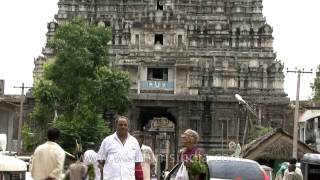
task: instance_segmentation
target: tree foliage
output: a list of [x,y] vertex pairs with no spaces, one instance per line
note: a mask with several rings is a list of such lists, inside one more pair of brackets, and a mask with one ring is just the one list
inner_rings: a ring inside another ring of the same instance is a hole
[[[61,132],[61,143],[64,148],[71,151],[75,146],[75,140],[79,141],[85,148],[88,142],[93,142],[100,143],[102,139],[108,132],[107,125],[102,117],[103,111],[107,109],[115,112],[122,113],[127,111],[129,104],[128,92],[130,85],[128,74],[114,68],[108,67],[107,52],[106,45],[110,41],[111,33],[109,29],[102,26],[87,23],[80,19],[74,19],[58,26],[52,40],[48,42],[48,46],[53,50],[55,56],[53,63],[45,65],[43,78],[37,83],[34,89],[33,94],[36,100],[36,106],[31,117],[44,127],[53,126],[58,127]],[[53,117],[56,120],[52,121]]]
[[249,132],[248,141],[249,142],[258,138],[265,135],[265,134],[269,133],[273,131],[273,128],[269,126],[269,127],[264,126],[260,125],[254,125],[250,130]]
[[316,76],[314,80],[314,82],[312,86],[313,91],[314,93],[313,100],[320,100],[320,64],[317,68]]

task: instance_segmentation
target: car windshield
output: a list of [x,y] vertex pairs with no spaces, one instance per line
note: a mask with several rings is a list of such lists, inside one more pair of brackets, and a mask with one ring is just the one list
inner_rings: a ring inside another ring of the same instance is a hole
[[258,165],[254,163],[242,161],[218,161],[212,160],[208,162],[210,174],[211,179],[212,178],[231,179],[252,180],[262,180],[264,179],[260,169]]

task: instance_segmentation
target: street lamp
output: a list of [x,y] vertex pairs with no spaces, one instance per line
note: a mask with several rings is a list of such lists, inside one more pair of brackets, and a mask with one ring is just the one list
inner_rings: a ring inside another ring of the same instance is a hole
[[235,97],[238,101],[243,103],[246,104],[246,103],[243,99],[239,94],[235,94]]
[[260,118],[258,116],[251,106],[238,94],[235,94],[235,98],[240,102],[238,103],[242,103],[245,104],[247,109],[257,118]]
[[[240,104],[245,104],[246,109],[250,111],[250,113],[254,115],[257,119],[258,117],[253,109],[239,94],[235,94],[235,98],[239,101]],[[252,120],[247,115],[246,120],[244,132],[244,135],[242,141],[242,145],[244,145],[247,132],[247,127],[248,125],[247,124],[249,119],[250,127],[253,128],[254,126]]]

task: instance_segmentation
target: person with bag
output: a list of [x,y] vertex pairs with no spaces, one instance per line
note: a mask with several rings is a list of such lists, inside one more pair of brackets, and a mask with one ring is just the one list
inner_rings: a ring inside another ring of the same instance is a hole
[[[197,147],[197,144],[199,139],[199,135],[196,131],[189,129],[187,129],[181,136],[181,140],[183,147],[185,147],[180,150],[180,162],[182,163],[179,170],[178,171],[179,175],[181,178],[181,180],[187,180],[187,178],[191,180],[205,180],[209,179],[209,171],[205,156],[203,150]],[[178,176],[177,174],[177,178],[179,178]]]
[[187,169],[183,161],[180,166],[176,175],[175,180],[189,180],[189,177]]

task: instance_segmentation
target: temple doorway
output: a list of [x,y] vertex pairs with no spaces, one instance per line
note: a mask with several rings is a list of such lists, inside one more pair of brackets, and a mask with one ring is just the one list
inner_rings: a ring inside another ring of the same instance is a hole
[[165,171],[169,170],[175,165],[177,158],[177,138],[175,133],[176,131],[176,118],[171,114],[172,109],[169,108],[155,107],[140,108],[140,114],[138,120],[138,129],[144,132],[145,141],[144,143],[152,148],[157,159],[157,175],[161,174]]

